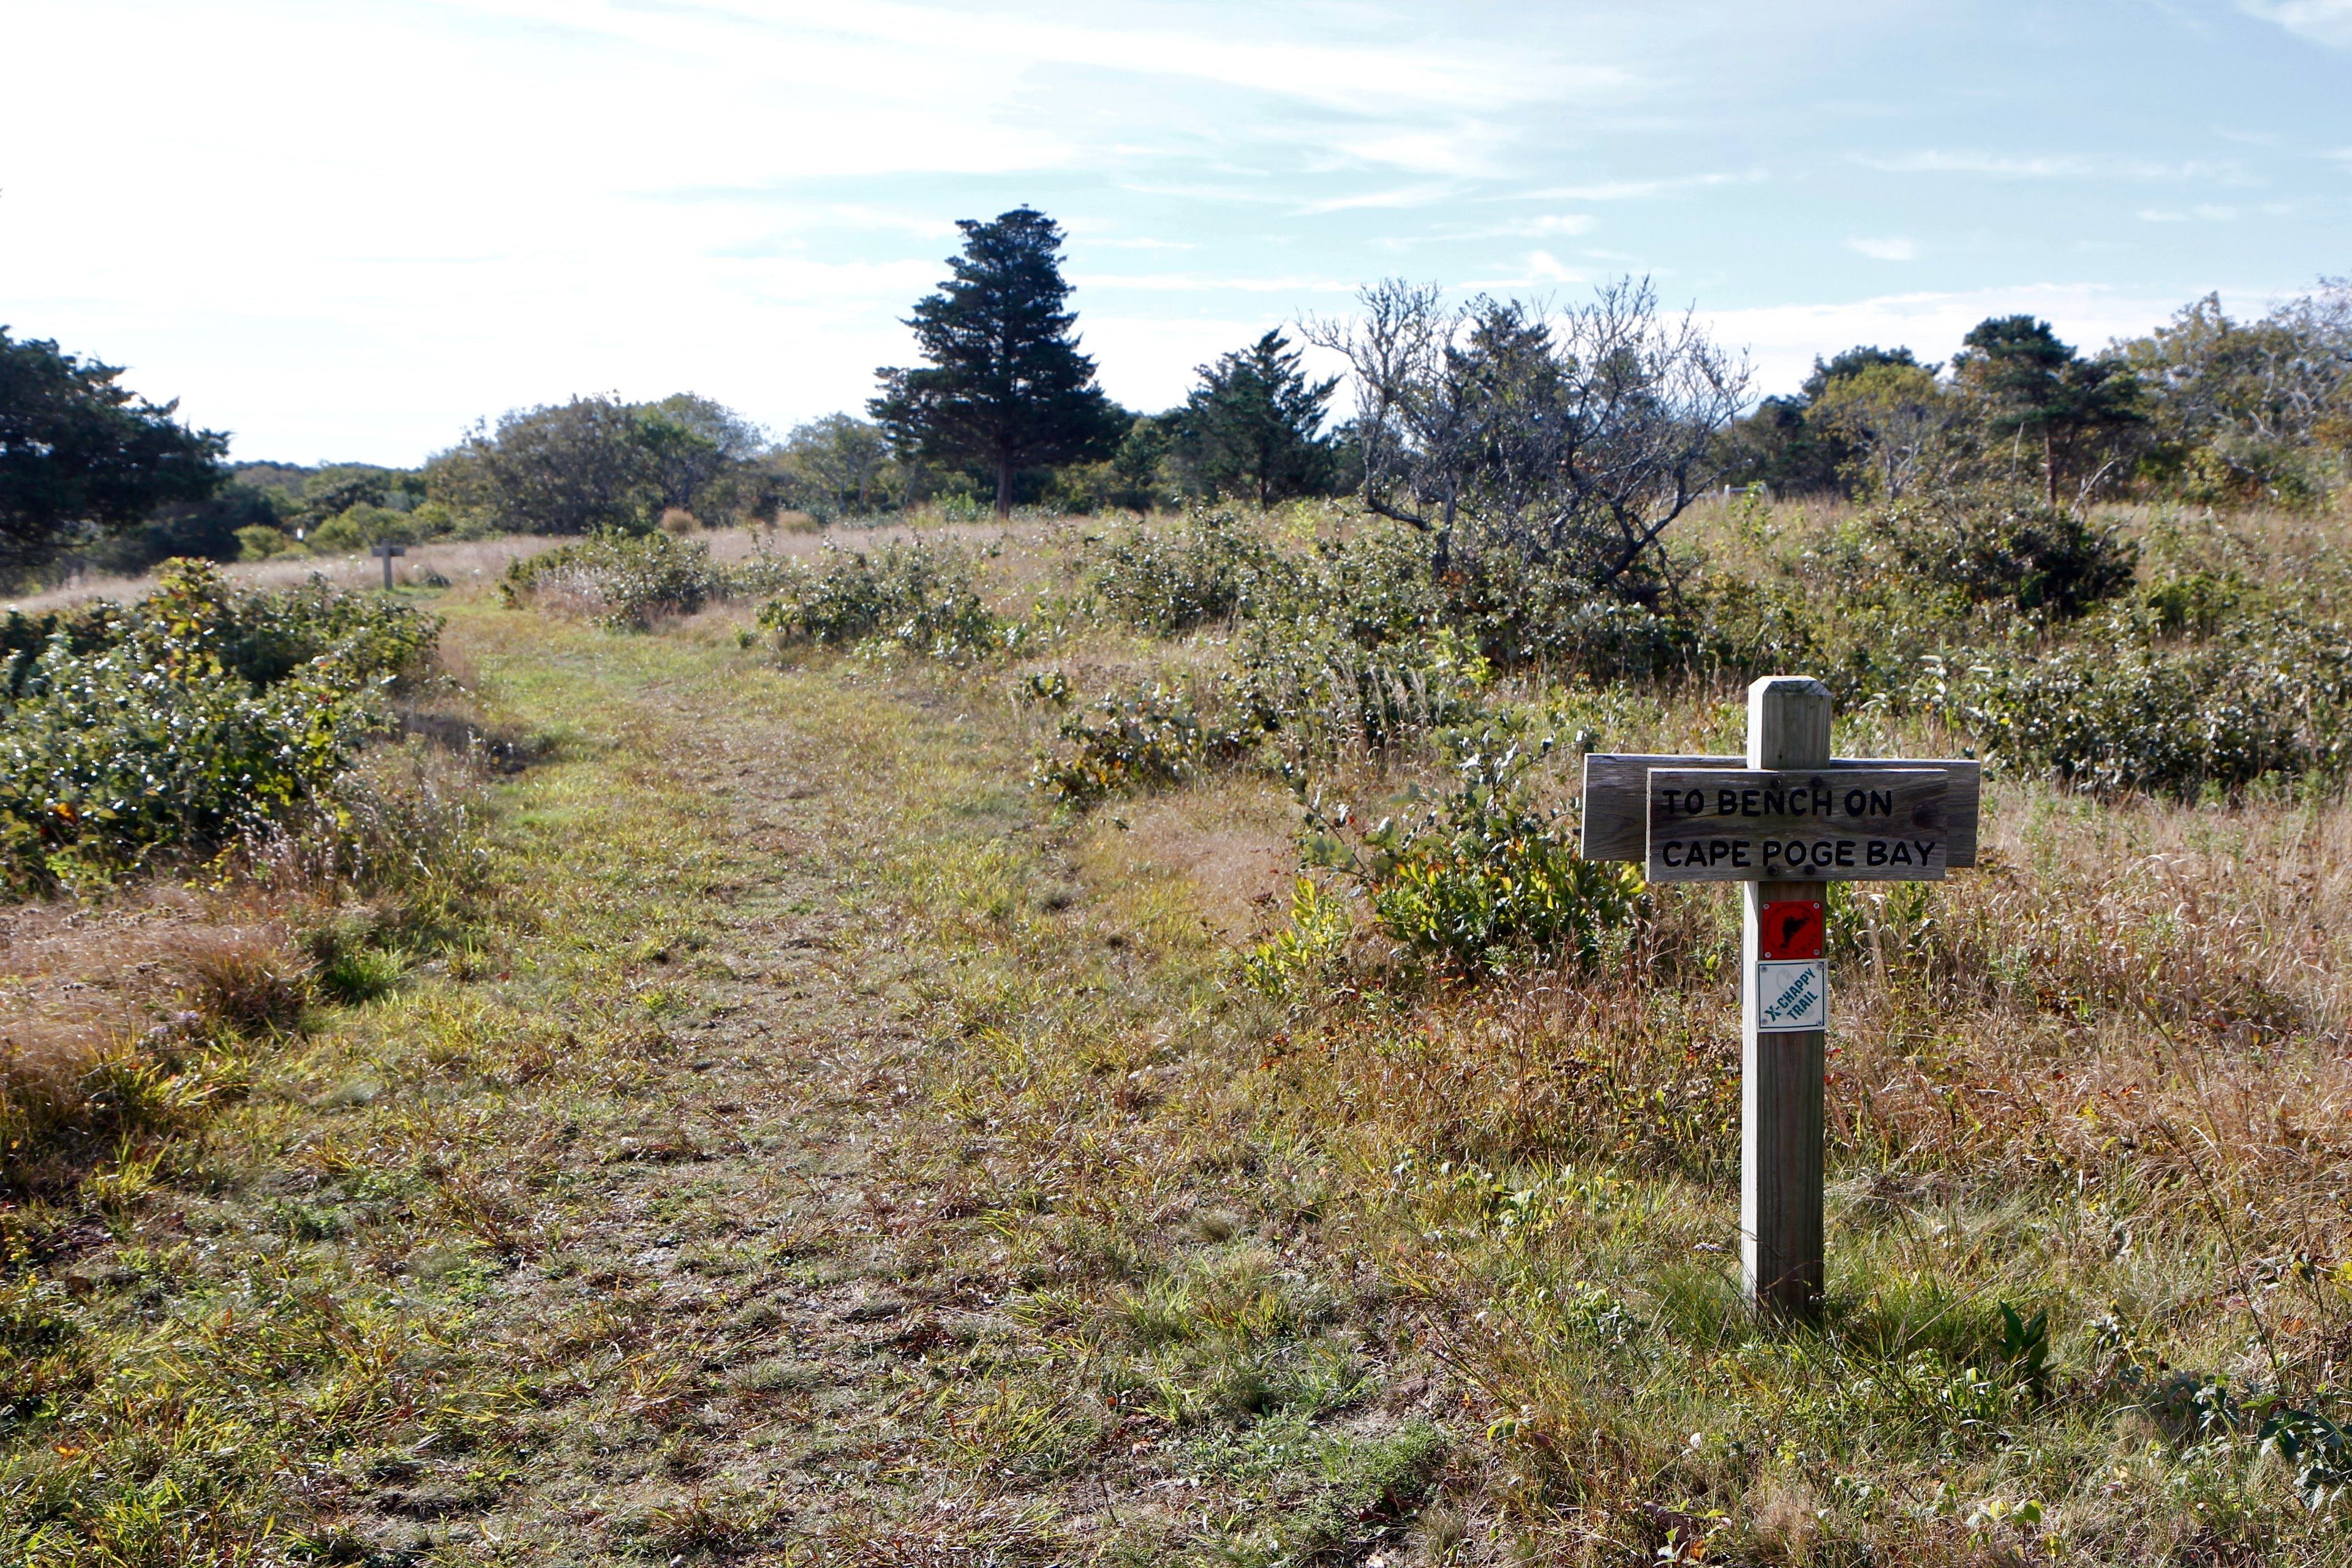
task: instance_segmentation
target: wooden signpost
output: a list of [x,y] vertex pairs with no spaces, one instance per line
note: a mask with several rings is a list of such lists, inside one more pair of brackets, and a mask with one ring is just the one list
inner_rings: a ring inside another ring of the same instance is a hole
[[405,547],[402,545],[379,543],[373,547],[371,553],[383,560],[384,590],[388,593],[394,589],[393,559],[405,554]]
[[1814,1313],[1823,1290],[1823,1109],[1828,983],[1823,950],[1828,881],[1941,879],[1948,868],[1976,863],[1979,768],[1973,760],[1839,759],[1831,754],[1831,694],[1815,679],[1768,676],[1749,686],[1747,756],[1591,754],[1585,760],[1582,852],[1588,858],[1640,861],[1650,881],[1737,881],[1743,884],[1741,1232],[1744,1286],[1759,1309],[1794,1317]]

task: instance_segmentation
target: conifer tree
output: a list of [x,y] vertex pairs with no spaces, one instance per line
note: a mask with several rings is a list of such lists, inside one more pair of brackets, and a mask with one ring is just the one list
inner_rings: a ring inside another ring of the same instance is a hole
[[2058,339],[2048,322],[2022,314],[1985,320],[1969,332],[1953,366],[1959,381],[1989,405],[1990,428],[2022,439],[2037,437],[2041,443],[2046,504],[2056,508],[2061,470],[2067,448],[2080,438],[2107,436],[2145,421],[2137,379],[2118,359],[2085,359]]
[[1127,423],[1095,383],[1093,361],[1079,352],[1074,313],[1063,309],[1070,289],[1059,270],[1060,228],[1044,215],[1024,205],[988,222],[959,220],[966,241],[940,290],[919,300],[909,320],[927,365],[878,370],[883,388],[868,408],[898,448],[946,465],[982,465],[994,470],[996,513],[1009,513],[1015,471],[1026,466],[1071,462],[1105,455],[1117,445]]
[[1331,466],[1329,446],[1318,434],[1325,409],[1340,378],[1314,382],[1301,369],[1302,356],[1277,330],[1266,332],[1251,347],[1197,368],[1202,383],[1191,393],[1181,417],[1181,453],[1200,481],[1213,491],[1242,490],[1253,493],[1261,509],[1291,496],[1311,493],[1322,485]]

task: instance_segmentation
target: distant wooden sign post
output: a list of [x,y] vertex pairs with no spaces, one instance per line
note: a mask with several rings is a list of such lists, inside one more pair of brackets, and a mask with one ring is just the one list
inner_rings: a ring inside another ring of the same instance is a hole
[[394,588],[393,559],[405,554],[405,547],[398,544],[379,543],[373,547],[372,553],[383,561],[383,584],[385,591],[390,592]]
[[1941,879],[1947,869],[1976,863],[1979,765],[1969,760],[1835,759],[1831,755],[1831,696],[1824,686],[1806,677],[1767,677],[1749,686],[1747,757],[1593,753],[1585,759],[1582,851],[1588,858],[1640,861],[1650,881],[1737,881],[1744,885],[1741,1226],[1744,1286],[1761,1310],[1810,1317],[1823,1291],[1823,1117],[1828,980],[1822,948],[1828,881]]

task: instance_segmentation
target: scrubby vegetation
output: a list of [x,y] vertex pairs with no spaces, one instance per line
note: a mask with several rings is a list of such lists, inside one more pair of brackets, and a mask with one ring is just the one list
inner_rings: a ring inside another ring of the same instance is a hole
[[[2085,357],[2027,317],[1986,321],[1951,368],[1872,349],[1828,362],[1802,399],[1739,420],[1740,367],[1630,281],[1563,315],[1385,284],[1360,322],[1309,330],[1352,357],[1362,417],[1336,433],[1285,338],[1218,360],[1182,415],[1117,425],[1057,318],[1045,336],[1070,393],[1052,429],[938,436],[954,377],[896,376],[884,432],[845,416],[766,451],[711,405],[586,400],[515,414],[415,476],[359,468],[247,473],[272,515],[244,544],[491,526],[579,535],[436,607],[323,585],[258,594],[184,563],[138,602],[13,617],[0,630],[7,974],[0,1011],[0,1548],[28,1562],[555,1560],[1358,1563],[2340,1563],[2352,1525],[2345,1045],[2352,1002],[2352,567],[2343,522],[2339,288],[2244,324],[2201,306],[2147,343]],[[1831,897],[1830,1290],[1816,1323],[1759,1322],[1738,1300],[1737,918],[1720,889],[1654,887],[1574,849],[1580,754],[1736,750],[1747,679],[1789,669],[1831,683],[1844,753],[1979,754],[1989,780],[1981,865],[1940,884],[1839,887]],[[1186,514],[808,541],[728,559],[701,524],[803,500],[813,516],[973,521],[982,491],[1108,508],[1194,497]],[[1049,224],[967,231],[1053,305]],[[959,293],[923,307],[952,348]],[[467,689],[430,672],[445,628]],[[1738,462],[1779,493],[1717,488]]]
[[[1948,490],[1871,509],[1719,506],[1656,564],[1657,602],[1629,604],[1498,551],[1436,571],[1421,530],[1306,511],[1274,528],[1220,513],[1066,552],[1003,669],[1034,728],[1034,785],[1086,821],[1213,820],[1271,787],[1290,798],[1304,874],[1224,958],[1227,994],[1268,997],[1283,1022],[1180,1092],[1138,1139],[1189,1148],[1236,1115],[1256,1127],[1255,1189],[1316,1177],[1307,1222],[1265,1197],[1260,1234],[1290,1246],[1341,1209],[1402,1294],[1415,1342],[1467,1390],[1484,1458],[1416,1485],[1425,1542],[1518,1542],[1578,1557],[1955,1560],[1987,1552],[2330,1559],[2336,1481],[2339,1206],[2315,1164],[2343,1015],[2333,939],[2260,935],[2275,900],[2340,880],[2298,848],[2344,812],[2340,604],[2351,583],[2333,533],[2180,513],[2049,510],[2045,497]],[[1570,847],[1578,751],[1736,747],[1739,683],[1780,668],[1818,668],[1839,690],[1844,746],[1974,749],[1992,763],[1994,831],[1985,869],[1940,887],[1838,889],[1832,949],[1842,980],[1832,1133],[1838,1257],[1825,1327],[1776,1338],[1740,1318],[1720,1218],[1737,1153],[1736,933],[1719,900],[1580,861]],[[1200,1390],[1202,1408],[1151,1395],[1171,1435],[1223,1421],[1258,1430],[1343,1396],[1292,1391],[1323,1328],[1281,1317],[1215,1355],[1170,1359],[1134,1304],[1197,1287],[1106,1261],[1059,1277],[1073,1373]],[[964,1105],[1036,1104],[1076,1090],[1048,1056],[1027,1055],[1018,1088],[966,1057],[946,1070]],[[1391,661],[1407,700],[1364,704],[1370,682],[1268,675],[1347,668]],[[1127,1197],[1110,1172],[1089,1203],[1113,1230]],[[1214,1403],[1244,1366],[1264,1381],[1239,1409]]]
[[274,593],[237,589],[203,562],[174,562],[148,596],[0,622],[5,693],[0,693],[0,874],[13,898],[53,900],[12,915],[16,945],[35,954],[0,1049],[0,1190],[39,1191],[72,1178],[103,1148],[151,1161],[161,1142],[199,1130],[245,1074],[245,1043],[294,1030],[315,1001],[351,999],[362,971],[398,964],[403,947],[445,939],[481,881],[468,763],[383,744],[421,695],[437,644],[438,620],[409,605],[312,584]]
[[410,608],[324,586],[267,595],[236,591],[202,563],[179,563],[144,600],[27,617],[12,611],[0,634],[7,659],[5,706],[0,711],[0,872],[18,892],[100,883],[168,861],[201,860],[275,835],[331,838],[341,805],[334,793],[352,766],[360,742],[389,726],[388,689],[429,658],[437,629],[430,617]]
[[499,587],[510,607],[530,604],[569,610],[616,630],[646,630],[660,617],[690,615],[728,592],[729,583],[704,542],[657,532],[637,534],[606,531],[512,562]]
[[758,609],[757,623],[783,641],[808,640],[824,645],[845,645],[879,637],[915,653],[955,661],[1000,645],[999,619],[983,605],[973,586],[973,559],[971,552],[919,540],[887,542],[873,552],[829,548],[817,566],[782,566],[770,586],[781,590]]

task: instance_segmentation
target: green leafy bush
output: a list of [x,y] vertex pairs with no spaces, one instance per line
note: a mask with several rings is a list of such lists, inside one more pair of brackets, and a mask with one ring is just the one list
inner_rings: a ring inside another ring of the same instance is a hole
[[1272,1000],[1292,996],[1332,969],[1342,956],[1354,922],[1345,900],[1330,893],[1311,877],[1300,876],[1295,881],[1287,928],[1244,953],[1237,966],[1241,982]]
[[1386,752],[1415,734],[1466,721],[1475,710],[1475,693],[1491,674],[1485,660],[1450,633],[1367,648],[1321,620],[1254,621],[1242,639],[1237,657],[1239,701],[1259,728],[1276,738],[1295,761],[1328,759],[1344,750]]
[[1001,627],[974,588],[975,566],[970,552],[921,541],[887,544],[874,552],[828,548],[821,566],[796,568],[788,585],[758,612],[758,624],[784,638],[837,645],[879,636],[931,657],[960,660],[1001,644]]
[[1521,960],[1592,962],[1599,957],[1604,934],[1633,919],[1644,884],[1631,866],[1583,860],[1571,846],[1559,817],[1536,809],[1525,794],[1525,775],[1550,743],[1531,752],[1492,731],[1454,740],[1456,785],[1416,820],[1382,820],[1364,834],[1364,851],[1350,856],[1349,871],[1361,883],[1377,921],[1406,953],[1465,973],[1500,971]]
[[1212,762],[1231,760],[1247,752],[1248,737],[1218,726],[1203,723],[1186,698],[1155,683],[1108,695],[1085,710],[1064,717],[1059,727],[1060,738],[1070,745],[1066,754],[1041,759],[1033,771],[1032,784],[1060,799],[1082,805],[1113,794],[1181,784]]
[[511,563],[499,587],[509,607],[530,602],[572,610],[614,630],[646,630],[661,616],[692,615],[728,586],[706,543],[657,531],[640,533],[606,530]]
[[1109,616],[1127,626],[1165,637],[1203,624],[1250,613],[1271,591],[1278,593],[1286,584],[1281,558],[1259,534],[1229,511],[1195,511],[1180,530],[1166,533],[1138,527],[1122,532],[1104,547],[1090,583],[1097,600]]
[[2200,643],[2170,647],[2152,639],[2148,624],[2126,614],[2111,617],[2102,635],[2034,658],[1985,664],[1940,685],[1947,712],[1996,755],[2079,787],[2103,791],[2150,791],[2193,797],[2209,791],[2235,793],[2266,776],[2343,778],[2352,755],[2352,627],[2308,624],[2282,612]]
[[2137,572],[2137,548],[2112,525],[2095,524],[2079,511],[2034,504],[1944,505],[1904,502],[1877,514],[1870,525],[1888,546],[1895,564],[1933,584],[1957,589],[1973,603],[2004,605],[2070,618],[2129,589]]
[[[152,595],[129,607],[103,606],[52,617],[11,617],[0,632],[10,645],[5,707],[0,707],[0,877],[18,891],[103,880],[165,854],[202,857],[270,831],[322,805],[363,737],[387,721],[383,699],[392,680],[426,658],[437,638],[438,621],[378,596],[346,594],[319,580],[287,594],[237,594],[206,563],[174,562]],[[21,645],[44,630],[37,650]]]

